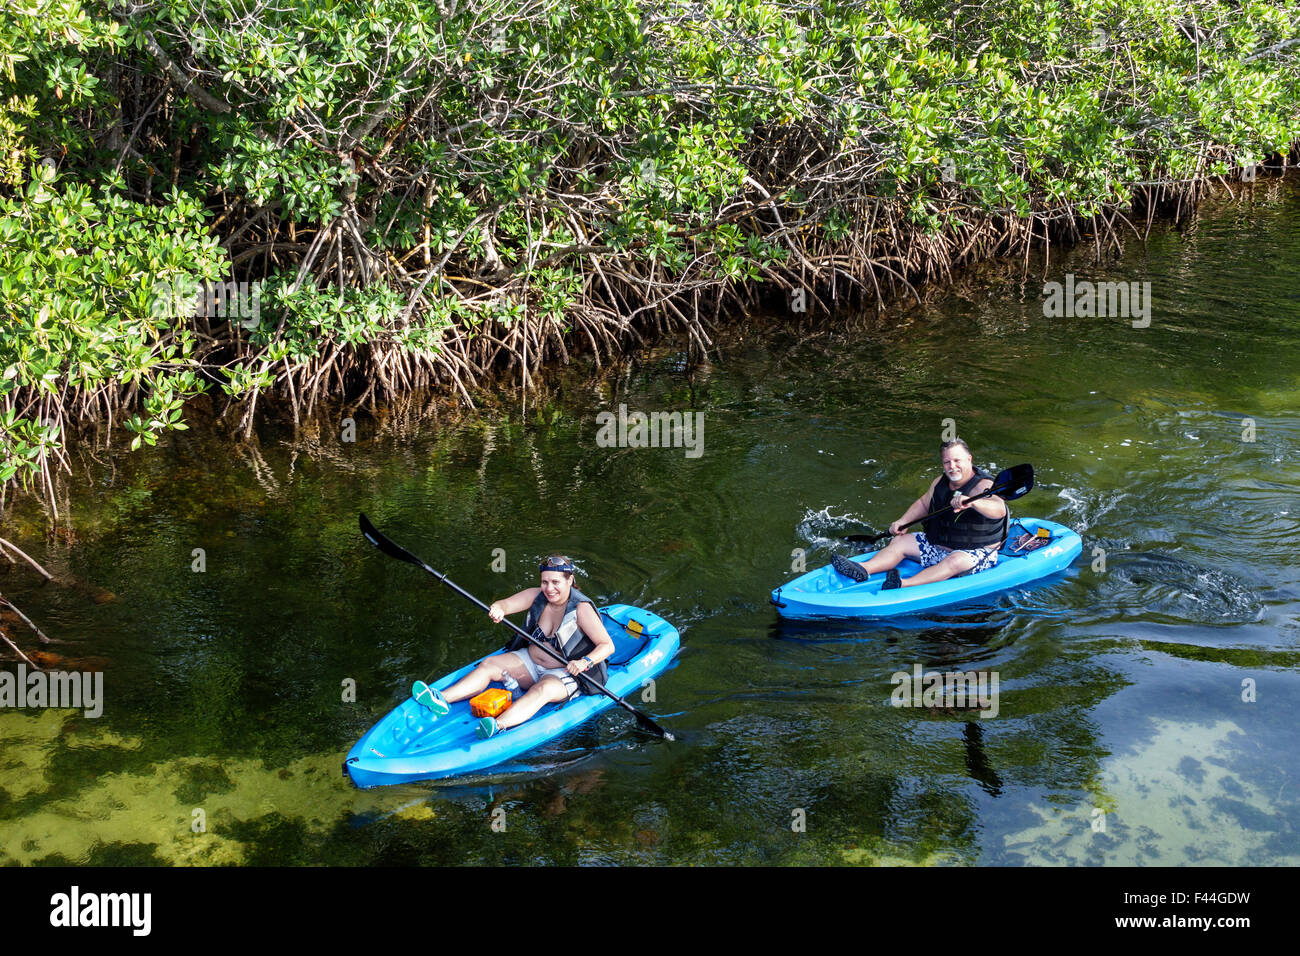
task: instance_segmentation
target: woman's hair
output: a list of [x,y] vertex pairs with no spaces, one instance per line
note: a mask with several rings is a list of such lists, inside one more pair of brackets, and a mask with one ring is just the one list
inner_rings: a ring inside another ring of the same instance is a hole
[[558,571],[565,574],[571,580],[574,576],[575,568],[570,558],[561,554],[551,554],[541,562],[539,569],[541,572],[550,571]]
[[970,449],[965,441],[958,437],[943,443],[940,450],[940,458],[942,459],[943,452],[954,446],[959,446],[964,449],[968,456],[972,457]]

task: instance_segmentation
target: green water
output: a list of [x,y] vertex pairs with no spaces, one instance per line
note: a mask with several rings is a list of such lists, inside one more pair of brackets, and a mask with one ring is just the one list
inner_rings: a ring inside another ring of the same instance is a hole
[[[254,451],[201,426],[156,452],[81,466],[69,483],[75,542],[33,536],[30,505],[13,510],[5,530],[54,572],[116,595],[97,604],[87,590],[37,585],[24,571],[0,569],[0,587],[53,638],[63,666],[105,671],[105,714],[0,709],[0,862],[30,864],[918,863],[1299,864],[1300,574],[1294,561],[1300,481],[1300,196],[1261,188],[1250,201],[1207,208],[1192,229],[1162,232],[1103,264],[1054,252],[1045,277],[1152,283],[1151,326],[1136,329],[1126,317],[1044,319],[1041,260],[1027,282],[1012,268],[988,268],[923,307],[875,320],[763,318],[724,337],[710,362],[694,365],[670,342],[597,374],[582,363],[554,376],[521,420],[517,396],[495,410],[421,417],[406,407],[356,414],[356,442],[341,441],[341,412],[310,435],[267,425]],[[526,773],[356,791],[339,772],[344,753],[421,678],[432,679],[491,649],[504,636],[467,602],[367,545],[356,530],[357,512],[485,601],[534,584],[537,558],[556,549],[574,555],[593,598],[649,607],[681,628],[684,650],[645,708],[679,740],[650,740],[617,711],[530,757]],[[866,627],[782,624],[766,600],[804,550],[809,568],[825,562],[838,534],[884,529],[926,487],[947,418],[986,468],[1033,462],[1039,484],[1014,510],[1063,522],[1084,535],[1085,553],[1065,576],[950,616]],[[998,672],[999,714],[890,707],[891,675],[920,666]],[[703,412],[703,451],[599,447],[595,415],[623,403],[633,410]]]

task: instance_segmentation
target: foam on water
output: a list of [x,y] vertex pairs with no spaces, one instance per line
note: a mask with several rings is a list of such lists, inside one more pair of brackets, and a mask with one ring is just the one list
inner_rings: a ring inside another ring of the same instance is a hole
[[818,510],[807,509],[796,526],[796,534],[812,548],[830,550],[843,547],[845,535],[862,533],[870,531],[864,520],[855,514],[849,513],[839,516],[832,514],[829,506]]
[[1080,490],[1064,487],[1058,490],[1058,497],[1065,502],[1069,510],[1069,516],[1054,519],[1070,526],[1082,535],[1091,527],[1101,522],[1102,518],[1119,506],[1127,496],[1125,492],[1112,492]]

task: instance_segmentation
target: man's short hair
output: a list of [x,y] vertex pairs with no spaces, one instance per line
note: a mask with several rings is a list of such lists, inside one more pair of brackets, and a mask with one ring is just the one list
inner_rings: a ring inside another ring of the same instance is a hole
[[959,446],[965,450],[968,456],[973,457],[969,447],[963,439],[958,437],[944,442],[941,446],[940,455],[941,459],[945,451],[954,446]]

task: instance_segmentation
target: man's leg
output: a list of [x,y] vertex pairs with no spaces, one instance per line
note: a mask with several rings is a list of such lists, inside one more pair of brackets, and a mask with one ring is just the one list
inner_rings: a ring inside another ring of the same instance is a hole
[[975,560],[969,552],[954,550],[940,562],[922,570],[910,577],[900,581],[900,586],[907,587],[944,580],[971,570],[975,564]]
[[903,559],[908,557],[919,561],[921,556],[914,532],[894,537],[886,547],[872,558],[864,562],[860,562],[868,573],[874,573],[888,570],[896,567]]

